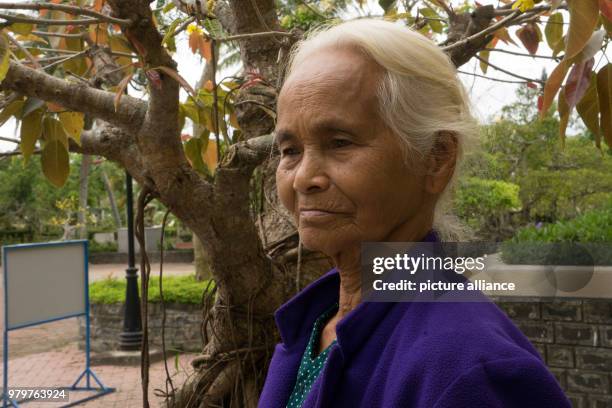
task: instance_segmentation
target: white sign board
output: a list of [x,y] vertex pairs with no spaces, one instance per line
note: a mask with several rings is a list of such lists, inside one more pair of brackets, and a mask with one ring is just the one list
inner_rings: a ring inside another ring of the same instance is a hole
[[86,241],[65,241],[49,243],[16,245],[3,247],[3,254],[6,318],[7,330],[28,325],[86,313],[87,259]]

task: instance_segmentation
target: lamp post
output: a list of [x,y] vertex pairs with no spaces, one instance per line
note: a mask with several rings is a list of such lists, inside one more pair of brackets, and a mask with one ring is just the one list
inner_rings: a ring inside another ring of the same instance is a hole
[[123,331],[120,335],[120,348],[123,350],[138,350],[141,348],[142,336],[142,327],[140,309],[140,302],[138,290],[138,268],[135,268],[134,237],[133,200],[132,177],[126,170],[127,222],[128,248],[128,267],[126,270],[126,282],[127,280],[125,301],[124,322]]

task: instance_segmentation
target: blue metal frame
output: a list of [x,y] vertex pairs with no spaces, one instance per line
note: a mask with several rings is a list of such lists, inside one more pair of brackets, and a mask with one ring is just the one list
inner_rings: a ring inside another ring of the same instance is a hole
[[[77,379],[67,390],[72,391],[87,390],[85,391],[100,390],[99,392],[93,395],[70,403],[61,407],[69,407],[97,398],[115,391],[115,388],[107,387],[103,384],[93,372],[90,367],[90,308],[89,301],[88,240],[73,240],[69,241],[62,241],[39,243],[20,244],[4,246],[2,248],[4,291],[4,299],[5,303],[4,312],[3,349],[3,379],[2,400],[3,408],[6,408],[8,403],[14,407],[18,408],[20,403],[32,399],[23,399],[18,401],[9,397],[7,392],[8,386],[8,332],[13,330],[79,316],[85,315],[86,340],[86,363],[85,370],[79,375]],[[84,288],[85,308],[84,312],[57,317],[36,322],[31,322],[8,328],[8,300],[7,273],[8,269],[7,250],[19,249],[35,247],[62,246],[67,245],[83,245],[84,257],[84,269],[85,277]],[[85,375],[86,381],[86,387],[77,387],[77,385]],[[100,387],[91,387],[90,380],[91,376]]]

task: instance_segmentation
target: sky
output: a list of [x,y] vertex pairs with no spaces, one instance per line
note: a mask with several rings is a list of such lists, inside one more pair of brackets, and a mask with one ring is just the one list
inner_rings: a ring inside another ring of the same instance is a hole
[[[470,97],[477,118],[483,123],[493,122],[499,114],[502,107],[514,102],[516,87],[525,85],[502,83],[469,75],[459,74]],[[535,58],[528,56],[519,56],[498,52],[490,52],[489,62],[511,72],[529,78],[540,79],[543,69],[549,74],[558,63],[551,59]],[[199,78],[205,63],[198,55],[194,55],[188,47],[187,35],[184,31],[177,38],[177,51],[174,57],[178,64],[180,74],[193,86]],[[349,18],[366,15],[375,16],[380,16],[384,13],[377,1],[369,0],[364,5],[363,9],[356,8],[350,8],[342,18]],[[504,49],[527,54],[527,52],[515,35],[516,27],[509,30],[511,36],[519,46],[507,45],[499,41],[496,48]],[[15,127],[15,121],[12,119],[0,128],[0,136],[18,138],[18,131]],[[473,59],[459,69],[462,71],[482,75],[477,59]],[[489,66],[486,77],[508,80],[518,80]],[[608,50],[604,58],[601,52],[595,56],[596,69],[606,64],[607,60],[612,60],[612,50]],[[552,52],[545,41],[539,43],[538,55],[551,56]],[[236,65],[218,73],[218,80],[229,74],[234,74],[240,67]],[[12,143],[0,141],[0,151],[13,150],[16,145]],[[479,0],[481,4],[499,4],[497,0]],[[568,23],[568,14],[563,10],[565,23]],[[185,101],[186,93],[182,90],[180,99]],[[451,6],[460,3],[457,1],[450,1]],[[571,127],[567,133],[572,134]],[[129,93],[134,96],[134,91]]]

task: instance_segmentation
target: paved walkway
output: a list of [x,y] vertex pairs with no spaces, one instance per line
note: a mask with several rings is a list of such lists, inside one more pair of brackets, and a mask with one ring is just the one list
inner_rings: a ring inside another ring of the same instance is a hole
[[[75,343],[63,348],[9,360],[9,386],[16,387],[62,387],[72,385],[85,368],[85,357],[83,351],[78,349]],[[142,407],[142,388],[140,374],[140,366],[93,366],[92,371],[106,387],[113,387],[117,389],[115,392],[84,403],[79,406],[88,407],[121,408]],[[166,375],[163,360],[150,366],[149,399],[151,407],[163,406],[163,398],[156,396],[155,389],[165,390]],[[189,361],[196,355],[192,354],[179,355],[178,368],[177,372],[174,356],[167,359],[168,369],[175,387],[180,386],[188,376],[194,374]],[[59,403],[27,401],[21,404],[25,407],[54,407],[66,404],[66,402]],[[96,393],[89,391],[71,391],[69,403]],[[84,377],[77,386],[86,386]],[[91,386],[97,386],[95,380],[91,378]]]
[[[72,318],[9,332],[9,386],[36,387],[65,386],[72,385],[86,365],[84,352],[78,350],[77,343],[79,339],[77,318]],[[140,366],[96,366],[91,369],[106,386],[118,388],[116,392],[83,404],[88,407],[142,407],[142,393],[140,375]],[[166,376],[163,361],[151,365],[149,394],[152,402],[150,406],[156,406],[162,399],[154,396],[153,389],[158,388],[165,390],[165,380]],[[112,265],[90,265],[90,281],[100,280],[109,277],[124,278],[126,265]],[[175,372],[175,357],[169,358],[168,363],[171,375],[176,375],[175,384],[182,384],[186,376],[192,372],[189,362],[194,354],[179,356],[179,373]],[[190,264],[164,264],[164,275],[186,275],[194,272],[194,266]],[[62,404],[26,402],[24,406],[28,407],[43,406],[58,406]],[[71,393],[71,400],[75,400],[91,394],[81,391]],[[159,264],[151,264],[151,276],[159,275]],[[0,317],[3,315],[3,288],[0,292]],[[0,320],[0,328],[5,323]],[[79,385],[86,384],[83,379]],[[1,349],[0,356],[5,351]]]

